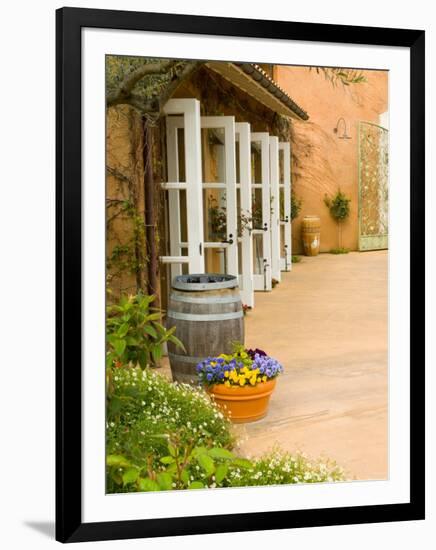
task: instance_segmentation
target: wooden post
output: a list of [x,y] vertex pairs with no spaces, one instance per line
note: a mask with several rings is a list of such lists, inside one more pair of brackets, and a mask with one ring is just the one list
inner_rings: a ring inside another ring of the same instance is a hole
[[157,282],[158,264],[158,256],[156,238],[156,230],[154,210],[155,203],[154,184],[152,160],[153,137],[152,130],[144,117],[143,126],[144,124],[144,145],[143,152],[144,174],[144,199],[145,205],[144,212],[146,241],[148,257],[147,268],[147,290],[149,294],[153,294],[157,296],[154,306],[158,307],[158,286]]

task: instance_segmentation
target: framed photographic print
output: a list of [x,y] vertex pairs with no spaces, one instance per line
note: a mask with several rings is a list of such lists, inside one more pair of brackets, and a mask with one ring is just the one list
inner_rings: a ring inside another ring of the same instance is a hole
[[57,11],[57,539],[66,542],[424,519],[424,31],[65,8]]

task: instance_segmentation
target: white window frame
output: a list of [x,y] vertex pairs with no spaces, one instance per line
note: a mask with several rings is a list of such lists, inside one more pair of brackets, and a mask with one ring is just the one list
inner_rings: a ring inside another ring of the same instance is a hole
[[282,271],[292,271],[292,234],[291,211],[291,168],[290,164],[291,156],[291,146],[289,142],[279,142],[279,151],[283,151],[283,183],[279,182],[279,192],[282,187],[284,190],[284,219],[279,221],[284,228],[284,239],[285,256],[281,256],[280,261],[280,267]]
[[[239,144],[239,182],[235,186],[240,189],[240,207],[243,214],[250,218],[252,210],[252,200],[251,196],[252,190],[251,183],[251,143],[250,136],[251,132],[249,123],[244,122],[235,124],[236,138]],[[240,291],[242,302],[250,307],[254,307],[253,263],[253,246],[250,228],[245,228],[242,232],[242,236],[237,238],[241,245],[241,260],[242,272],[239,277],[240,283]]]
[[271,221],[271,276],[279,282],[281,281],[280,256],[281,251],[280,234],[280,213],[279,190],[279,141],[277,136],[269,136],[270,163],[270,199]]
[[269,134],[265,132],[251,132],[251,142],[259,142],[261,145],[261,167],[262,179],[260,183],[252,181],[252,190],[258,188],[262,189],[262,219],[263,229],[252,229],[252,237],[257,234],[262,234],[263,250],[264,274],[259,274],[253,273],[253,283],[255,291],[272,291],[271,262],[271,242],[270,227],[271,223],[270,206],[270,185],[269,180],[270,176],[269,159],[270,161],[269,144]]
[[[163,188],[168,190],[170,224],[170,256],[160,256],[161,263],[171,264],[171,273],[172,277],[181,273],[181,264],[187,263],[189,273],[204,273],[203,236],[202,177],[201,158],[200,102],[195,99],[170,99],[166,104],[163,110],[166,115],[167,133],[168,181],[162,184]],[[182,243],[180,232],[180,189],[186,189],[186,201],[190,209],[190,214],[187,218],[187,225],[188,243]],[[179,171],[177,137],[177,127],[184,127],[185,143],[185,168],[186,182],[179,182]],[[181,249],[184,246],[188,248],[188,256],[181,256]],[[174,117],[168,115],[182,115]]]
[[[232,116],[202,116],[200,119],[201,128],[214,129],[224,129],[224,158],[225,162],[224,181],[216,183],[208,183],[203,181],[202,185],[202,189],[224,189],[226,194],[226,210],[227,242],[220,243],[204,241],[204,248],[224,248],[227,255],[227,273],[238,277],[238,271],[237,220],[236,171],[235,144],[235,118]],[[201,193],[201,200],[204,198]]]

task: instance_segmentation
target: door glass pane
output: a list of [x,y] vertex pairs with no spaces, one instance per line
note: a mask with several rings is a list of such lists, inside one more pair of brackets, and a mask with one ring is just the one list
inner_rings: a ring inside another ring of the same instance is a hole
[[283,149],[279,149],[279,184],[284,184],[284,153]]
[[253,234],[253,274],[263,274],[263,234]]
[[242,232],[245,226],[244,224],[244,220],[243,213],[241,209],[241,194],[240,189],[236,189],[237,207],[237,233],[238,237],[242,237]]
[[239,140],[235,140],[235,147],[236,173],[236,183],[238,184],[241,182],[240,177],[240,145]]
[[226,248],[205,248],[205,273],[227,273],[227,267]]
[[203,182],[210,183],[225,183],[225,138],[224,129],[217,129],[201,128],[202,165]]
[[286,255],[285,240],[285,232],[287,228],[284,224],[281,224],[280,227],[280,236],[281,250],[280,254],[283,259]]
[[279,188],[279,200],[280,216],[280,220],[284,221],[285,219],[285,198],[284,193],[285,191],[283,187]]
[[240,189],[236,189],[237,197],[237,225],[238,237],[242,237],[245,233],[245,232],[249,231],[252,225],[252,216],[249,211],[241,207],[241,194]]
[[[238,241],[238,274],[241,275],[242,275],[242,242]],[[242,283],[241,281],[240,288],[241,290],[242,288]]]
[[252,179],[252,183],[262,183],[262,170],[261,147],[261,141],[253,141],[251,144],[251,163]]
[[[187,263],[183,263],[181,264],[182,274],[184,275],[189,274],[189,264]],[[181,256],[188,256],[188,248],[186,247],[182,247],[181,250]]]
[[187,205],[186,190],[179,190],[180,212],[180,233],[182,242],[188,242],[187,217]]
[[178,158],[179,178],[178,182],[186,182],[185,161],[185,132],[184,128],[178,128],[177,131]]
[[217,189],[203,188],[203,210],[204,232],[204,240],[207,242],[221,242],[227,240],[227,222],[226,199],[226,194],[224,189]]
[[252,225],[253,229],[263,229],[262,216],[262,188],[256,188],[252,190]]

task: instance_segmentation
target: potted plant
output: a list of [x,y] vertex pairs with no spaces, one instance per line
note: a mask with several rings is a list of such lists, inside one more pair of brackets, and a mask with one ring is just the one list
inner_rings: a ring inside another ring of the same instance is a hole
[[346,196],[339,188],[337,192],[332,198],[325,194],[324,199],[324,203],[329,210],[331,216],[337,224],[338,232],[338,249],[332,249],[331,252],[336,254],[347,253],[348,249],[342,247],[342,223],[349,217],[350,211],[350,205],[351,199]]
[[270,397],[275,387],[277,376],[283,372],[283,367],[279,362],[259,349],[246,349],[241,345],[237,345],[233,354],[222,354],[217,357],[209,357],[197,364],[197,371],[200,382],[213,397],[216,403],[221,406],[232,421],[236,423],[257,421],[266,415]]

